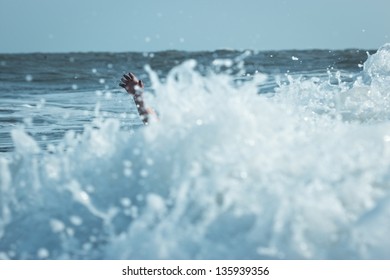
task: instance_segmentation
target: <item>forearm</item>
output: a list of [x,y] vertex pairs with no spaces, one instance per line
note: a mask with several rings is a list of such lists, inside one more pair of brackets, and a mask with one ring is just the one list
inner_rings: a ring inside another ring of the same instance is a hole
[[142,94],[138,95],[134,95],[134,101],[139,115],[144,124],[147,124],[148,122],[149,112],[145,105]]

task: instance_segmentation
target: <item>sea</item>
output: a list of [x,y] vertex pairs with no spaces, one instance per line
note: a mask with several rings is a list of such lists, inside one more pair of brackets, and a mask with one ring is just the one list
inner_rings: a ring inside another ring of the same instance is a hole
[[[194,52],[177,51],[110,53],[56,53],[0,54],[0,259],[277,259],[390,259],[390,43],[376,49],[255,51],[251,50],[225,50]],[[157,112],[158,117],[152,117],[148,125],[142,124],[132,99],[119,85],[121,76],[131,71],[145,82],[144,101]]]

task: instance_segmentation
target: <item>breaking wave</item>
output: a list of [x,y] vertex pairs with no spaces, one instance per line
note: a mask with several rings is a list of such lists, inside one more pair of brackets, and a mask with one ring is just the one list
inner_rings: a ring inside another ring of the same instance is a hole
[[60,143],[42,150],[34,139],[21,128],[12,130],[15,151],[10,159],[0,158],[0,258],[8,259],[373,259],[390,258],[390,122],[389,98],[390,92],[390,44],[386,44],[367,59],[362,72],[350,83],[342,82],[335,73],[325,77],[288,76],[273,92],[258,94],[258,88],[271,77],[259,72],[244,82],[238,82],[232,75],[220,72],[201,75],[196,69],[196,61],[189,60],[171,70],[164,81],[149,67],[145,67],[152,82],[152,92],[146,92],[147,100],[159,111],[159,120],[152,120],[149,126],[131,131],[122,131],[119,119],[95,119],[80,133],[69,131]]

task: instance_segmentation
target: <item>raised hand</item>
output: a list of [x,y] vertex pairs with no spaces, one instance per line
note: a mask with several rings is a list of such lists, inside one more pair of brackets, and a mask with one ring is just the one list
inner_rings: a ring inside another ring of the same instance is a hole
[[129,72],[128,74],[124,74],[119,85],[125,89],[126,89],[127,92],[132,95],[141,95],[144,87],[144,83],[136,77],[133,73]]
[[152,115],[157,116],[153,109],[145,106],[142,93],[143,93],[144,83],[136,77],[133,73],[129,72],[128,74],[124,74],[119,85],[125,89],[130,95],[132,95],[139,114],[141,118],[145,125],[147,125],[149,120],[149,116]]

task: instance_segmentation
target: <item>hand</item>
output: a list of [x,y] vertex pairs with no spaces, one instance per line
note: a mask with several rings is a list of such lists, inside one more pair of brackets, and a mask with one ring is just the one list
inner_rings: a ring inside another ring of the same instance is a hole
[[144,83],[136,77],[133,73],[129,72],[128,74],[124,74],[122,79],[121,80],[120,86],[126,89],[127,92],[132,95],[140,95],[142,94],[142,90],[144,87]]

